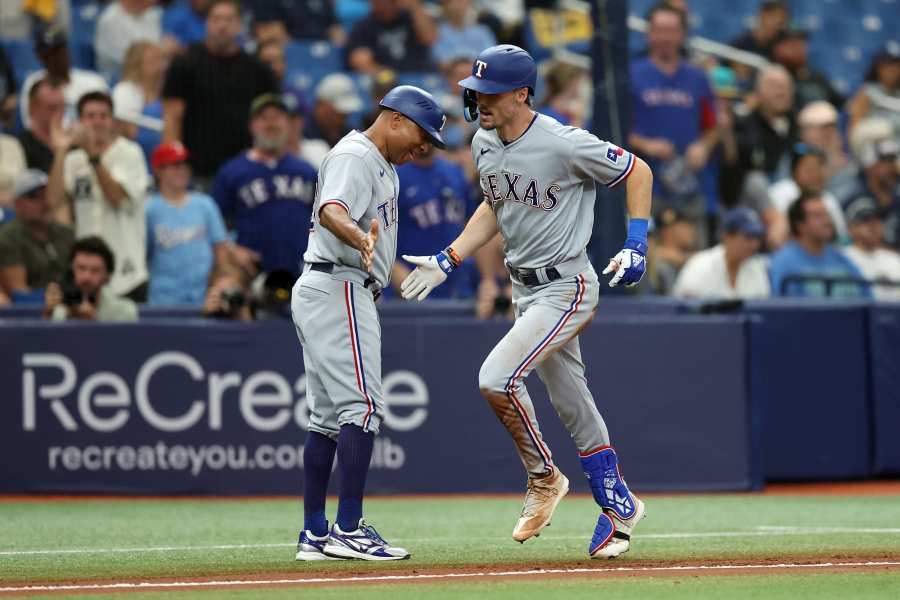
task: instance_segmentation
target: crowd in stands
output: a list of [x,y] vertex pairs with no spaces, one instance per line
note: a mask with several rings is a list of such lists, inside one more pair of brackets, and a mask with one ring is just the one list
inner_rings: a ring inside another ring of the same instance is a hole
[[[547,0],[46,0],[2,4],[0,42],[31,45],[33,65],[0,51],[0,305],[42,302],[48,319],[135,320],[137,304],[195,306],[207,315],[242,320],[284,312],[306,243],[318,169],[328,149],[349,132],[373,121],[380,98],[397,83],[415,83],[436,92],[449,118],[443,133],[448,145],[398,169],[401,234],[397,254],[428,254],[456,236],[482,197],[468,144],[475,126],[464,121],[458,80],[468,76],[475,54],[496,43],[530,44],[525,25],[529,15],[557,7]],[[754,24],[735,40],[717,40],[769,61],[762,69],[688,50],[692,2],[664,0],[649,10],[645,52],[630,59],[631,119],[626,139],[615,140],[644,158],[654,171],[654,213],[647,278],[638,291],[694,299],[744,299],[783,296],[900,297],[900,44],[890,38],[871,59],[863,84],[844,96],[808,59],[812,33],[794,22],[788,1],[761,0]],[[543,60],[535,109],[573,126],[591,128],[592,81],[582,62],[557,57]],[[509,313],[509,282],[498,239],[431,297],[475,299],[479,317]],[[87,44],[72,19],[92,7],[96,12]],[[398,260],[391,285],[399,286],[411,267]]]

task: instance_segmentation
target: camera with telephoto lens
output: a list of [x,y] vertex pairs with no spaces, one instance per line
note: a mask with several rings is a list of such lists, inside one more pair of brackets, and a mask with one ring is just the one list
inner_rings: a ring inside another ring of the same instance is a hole
[[75,284],[74,276],[71,271],[66,273],[59,285],[60,285],[62,297],[62,304],[68,306],[76,306],[85,301],[91,304],[96,304],[97,299],[96,294],[89,294],[85,295],[79,287]]
[[247,302],[247,298],[244,292],[238,287],[232,287],[221,291],[219,298],[219,309],[211,315],[218,318],[234,319],[238,318],[241,310]]

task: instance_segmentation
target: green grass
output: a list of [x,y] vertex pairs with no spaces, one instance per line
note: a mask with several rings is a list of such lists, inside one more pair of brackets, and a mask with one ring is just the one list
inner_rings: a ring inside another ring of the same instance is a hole
[[[566,498],[558,510],[552,526],[537,539],[520,546],[509,537],[521,504],[518,498],[460,498],[380,498],[366,501],[367,518],[391,541],[406,547],[414,554],[411,561],[375,564],[352,561],[295,564],[292,549],[301,521],[301,506],[298,500],[136,500],[16,503],[0,503],[0,581],[7,584],[40,581],[241,574],[277,572],[293,574],[385,571],[418,567],[483,565],[548,566],[581,562],[586,566],[598,566],[587,560],[586,549],[598,508],[586,497]],[[900,559],[900,497],[787,497],[747,495],[648,497],[648,515],[640,527],[631,551],[616,562],[618,566],[637,565],[647,561],[683,561],[722,558],[777,558],[887,554]],[[648,586],[646,596],[678,594],[715,579],[730,587],[726,597],[753,597],[751,582],[774,579],[747,576],[722,578],[706,576],[699,579],[683,578],[604,580],[603,591],[622,586]],[[492,598],[520,595],[540,584],[568,598],[590,591],[597,581],[573,580],[491,582]],[[809,585],[794,586],[807,575],[785,576],[785,596],[795,597],[819,586],[843,586],[854,574],[808,575]],[[880,585],[899,588],[898,571],[864,575],[865,586],[853,588],[855,596],[880,593]],[[428,584],[429,597],[454,597],[456,589],[477,589],[478,583],[452,585]],[[391,587],[391,600],[398,600],[425,588],[420,585]],[[340,590],[316,589],[315,598],[340,598]],[[192,596],[226,597],[225,592],[190,592]],[[233,590],[227,594],[251,598],[251,591]],[[211,546],[250,545],[242,548],[211,548]],[[166,598],[180,597],[181,592],[166,592]],[[156,596],[128,593],[129,598]]]
[[[225,599],[248,600],[252,598],[337,600],[349,598],[388,598],[392,600],[468,600],[476,596],[493,600],[519,600],[538,597],[542,600],[572,600],[604,598],[665,598],[669,600],[693,600],[700,598],[787,600],[827,600],[833,598],[861,600],[895,598],[900,587],[900,572],[858,573],[722,576],[587,580],[583,579],[478,583],[439,583],[428,585],[391,586],[385,585],[346,588],[322,588],[304,589],[296,586],[278,589],[177,591],[69,596],[81,600],[202,600]],[[60,598],[42,595],[32,598]]]

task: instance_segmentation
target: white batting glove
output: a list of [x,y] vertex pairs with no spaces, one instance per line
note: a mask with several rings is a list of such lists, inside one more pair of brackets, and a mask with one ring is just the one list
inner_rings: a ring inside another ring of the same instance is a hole
[[407,277],[401,285],[401,293],[403,298],[408,300],[414,297],[419,301],[423,300],[429,295],[431,291],[445,281],[448,275],[455,267],[449,260],[444,252],[431,256],[415,256],[403,255],[402,258],[408,262],[417,266]]

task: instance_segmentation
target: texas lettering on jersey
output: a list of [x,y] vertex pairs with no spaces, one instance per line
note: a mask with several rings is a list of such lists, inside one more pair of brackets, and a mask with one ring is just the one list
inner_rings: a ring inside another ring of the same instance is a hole
[[[301,176],[276,175],[271,178],[273,197],[277,199],[300,201],[305,204],[313,204],[315,181],[307,181]],[[267,184],[269,180],[261,177],[252,180],[239,188],[238,195],[242,202],[249,208],[260,205],[272,198]]]
[[391,197],[377,205],[377,210],[379,217],[381,227],[386,230],[389,229],[397,223],[398,218],[397,201],[395,197]]
[[558,205],[561,188],[556,182],[544,187],[535,179],[516,173],[502,171],[500,172],[489,172],[481,175],[482,191],[484,199],[493,206],[501,202],[517,202],[530,207],[550,212]]

